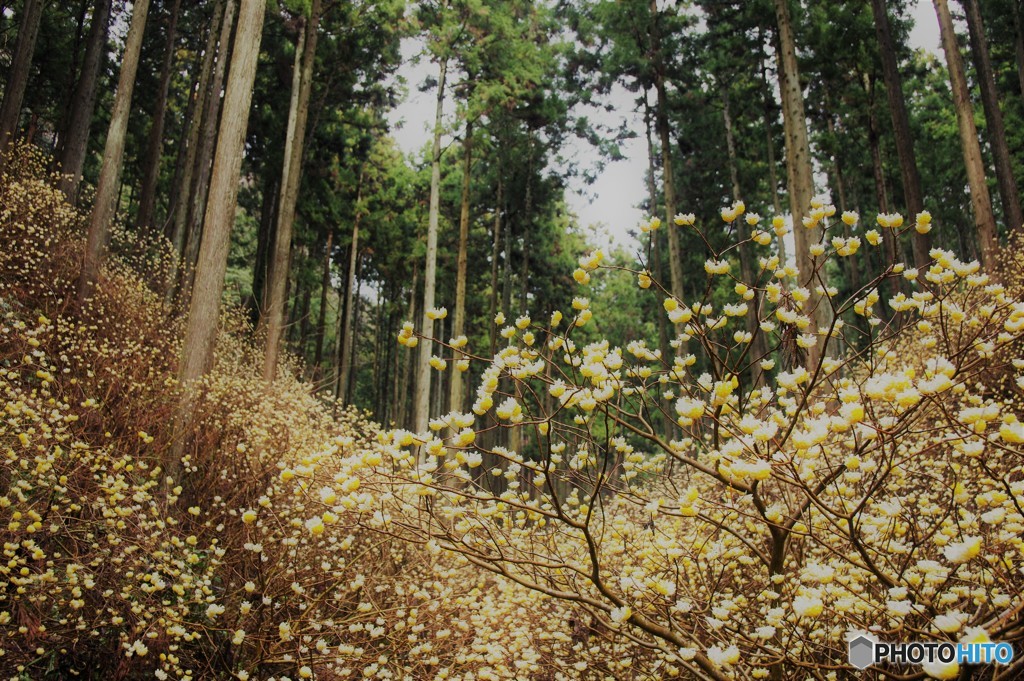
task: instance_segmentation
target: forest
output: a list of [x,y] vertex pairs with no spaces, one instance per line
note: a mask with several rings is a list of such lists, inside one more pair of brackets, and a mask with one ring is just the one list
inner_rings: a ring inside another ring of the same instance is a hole
[[[376,0],[0,0],[0,542],[0,679],[444,680],[839,679],[1024,679],[1024,220],[1017,177],[1024,177],[1024,4],[1019,0]],[[601,196],[643,211],[638,224],[583,224],[576,198],[634,149],[643,149],[643,197]],[[933,652],[907,663],[885,651],[916,641]],[[397,123],[395,111],[413,96],[421,119]],[[923,27],[935,36],[934,51],[911,37]]]

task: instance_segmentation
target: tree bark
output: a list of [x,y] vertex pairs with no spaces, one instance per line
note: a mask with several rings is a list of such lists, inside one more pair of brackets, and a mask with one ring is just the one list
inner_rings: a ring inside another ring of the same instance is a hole
[[670,134],[668,119],[668,105],[664,69],[662,61],[660,27],[658,23],[659,14],[655,0],[650,0],[649,4],[652,20],[651,42],[654,62],[656,99],[656,127],[661,148],[661,159],[665,217],[664,224],[668,237],[668,257],[671,280],[670,287],[673,297],[682,302],[684,297],[683,288],[683,277],[679,235],[674,221],[676,210],[675,188],[672,164]]
[[[192,207],[194,183],[197,170],[197,155],[210,95],[210,84],[222,25],[228,15],[225,0],[217,0],[207,35],[197,86],[190,100],[191,116],[184,148],[178,151],[182,170],[175,188],[177,199],[174,203],[168,236],[177,255],[170,276],[165,301],[169,306],[181,279],[181,271],[186,249],[187,227]],[[231,0],[227,3],[233,6],[235,2]]]
[[152,231],[155,214],[157,183],[159,179],[163,150],[164,129],[168,95],[176,51],[175,45],[181,0],[173,0],[166,30],[166,41],[160,73],[157,96],[153,109],[152,121],[148,135],[146,152],[143,164],[143,178],[139,198],[139,206],[136,221],[137,228],[143,232]]
[[43,7],[43,0],[25,0],[12,59],[5,86],[3,100],[0,104],[0,172],[6,165],[5,152],[16,135],[25,91],[30,73]]
[[[871,0],[875,26],[893,129],[897,154],[900,166],[906,207],[910,220],[924,209],[923,190],[915,153],[901,77],[897,64],[895,43],[893,39],[885,0]],[[925,269],[930,261],[931,240],[929,234],[920,234],[913,230],[913,252],[915,267]]]
[[[800,283],[812,292],[805,309],[813,310],[812,319],[817,327],[828,326],[830,314],[827,304],[816,291],[819,284],[815,270],[815,260],[810,253],[810,246],[823,238],[821,225],[808,229],[803,226],[803,218],[807,215],[814,190],[804,100],[796,56],[795,40],[787,0],[774,0],[778,27],[779,49],[778,60],[784,124],[786,128],[786,156],[790,206],[793,221],[796,263],[800,271]],[[820,361],[822,342],[807,351],[806,364],[812,370]]]
[[[468,254],[470,188],[470,175],[472,167],[472,121],[467,121],[464,142],[463,177],[461,200],[456,282],[455,306],[452,331],[452,337],[457,338],[464,333],[465,318]],[[463,373],[452,365],[449,386],[449,409],[461,412],[463,409],[464,393]],[[462,357],[462,353],[456,350],[453,354],[453,363]]]
[[497,313],[498,289],[498,259],[501,252],[500,246],[501,242],[502,222],[501,216],[503,208],[504,196],[504,182],[501,159],[499,150],[498,165],[498,171],[495,212],[493,226],[492,252],[490,290],[490,302],[488,323],[490,330],[490,354],[491,358],[496,352],[499,329],[493,321]]
[[[768,355],[764,336],[759,327],[759,316],[760,302],[756,296],[752,301],[752,308],[744,317],[746,330],[752,337],[747,360],[752,363],[749,373],[750,385],[756,385],[763,382],[763,373],[758,365],[754,363]],[[742,199],[729,96],[722,83],[718,84],[722,88],[723,122],[726,138],[728,165],[732,191],[734,202]],[[755,255],[752,242],[748,236],[740,233],[740,219],[733,223],[736,227],[736,238],[739,242],[739,252],[742,282],[756,291]]]
[[237,5],[236,0],[227,0],[218,43],[217,55],[212,77],[205,98],[202,127],[192,174],[192,187],[186,216],[183,277],[179,288],[189,293],[193,289],[204,224],[203,219],[207,206],[215,147],[218,143],[218,126],[222,103],[221,94],[229,60],[231,59],[231,39]]
[[77,301],[80,306],[93,295],[115,213],[120,184],[125,142],[133,92],[148,8],[150,0],[138,0],[134,5],[128,35],[126,41],[112,113],[104,148],[103,160],[93,209],[91,213],[83,262],[77,288]]
[[207,373],[212,366],[231,231],[234,223],[244,140],[247,126],[266,4],[263,0],[241,0],[234,46],[231,56],[231,73],[226,89],[210,188],[210,198],[205,213],[203,235],[183,346],[183,354],[178,373],[180,382],[187,384]]
[[954,106],[956,112],[963,156],[967,174],[976,229],[979,241],[982,262],[991,272],[998,243],[990,196],[987,187],[978,134],[973,115],[973,110],[961,56],[948,6],[947,0],[933,0],[940,27],[940,34],[949,72]]
[[430,397],[430,361],[432,350],[433,323],[428,314],[435,304],[436,269],[440,192],[440,169],[443,105],[448,62],[446,57],[440,57],[439,76],[437,88],[435,120],[432,155],[430,200],[428,218],[428,227],[421,332],[424,337],[420,340],[416,376],[416,389],[413,412],[413,429],[418,433],[426,433],[428,428]]
[[269,303],[266,311],[267,323],[267,344],[264,358],[263,375],[265,380],[273,382],[276,374],[282,332],[284,307],[284,284],[288,275],[288,254],[290,250],[299,188],[301,180],[307,122],[321,8],[321,0],[313,0],[310,18],[300,33],[293,78],[291,111],[289,117],[281,195],[279,206],[274,255],[272,259]]
[[992,153],[1003,212],[1003,217],[1009,230],[1020,230],[1024,224],[1020,198],[1010,156],[1003,117],[999,102],[991,60],[978,0],[960,0],[966,15],[976,72],[987,125],[986,132]]
[[98,77],[108,34],[111,0],[96,0],[81,70],[71,102],[70,118],[63,137],[58,158],[61,170],[61,178],[58,187],[72,203],[76,204],[94,111]]
[[328,293],[331,288],[331,280],[330,276],[333,246],[333,228],[328,231],[321,282],[321,292],[317,326],[314,359],[314,376],[317,381],[323,374],[322,367],[323,349],[326,327],[326,315],[328,303]]
[[1021,2],[1018,0],[1013,3],[1013,20],[1015,32],[1015,37],[1014,41],[1017,73],[1021,96],[1024,97],[1024,24],[1021,17]]
[[[351,366],[353,351],[353,337],[356,301],[356,278],[358,262],[359,240],[359,231],[362,214],[357,210],[353,221],[346,291],[347,298],[345,306],[344,321],[341,331],[341,351],[339,357],[339,377],[335,392],[336,397],[343,398],[351,373]],[[361,201],[357,196],[357,207]]]

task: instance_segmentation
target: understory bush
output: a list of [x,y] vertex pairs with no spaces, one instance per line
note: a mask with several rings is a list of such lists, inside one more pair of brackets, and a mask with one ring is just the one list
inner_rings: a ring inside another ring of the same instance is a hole
[[[582,288],[571,309],[542,320],[502,313],[494,320],[507,344],[492,357],[476,354],[460,338],[441,343],[405,325],[399,343],[438,342],[437,370],[467,358],[482,370],[472,409],[436,417],[424,433],[385,428],[315,393],[285,370],[272,385],[261,380],[261,355],[239,310],[224,313],[214,369],[197,385],[180,387],[174,377],[181,344],[180,302],[164,290],[173,268],[167,244],[117,229],[95,298],[80,309],[73,304],[85,216],[67,205],[43,170],[44,159],[25,152],[0,181],[0,455],[0,672],[15,679],[464,679],[847,678],[846,640],[862,632],[884,641],[1021,641],[1024,474],[1022,249],[1008,249],[1006,268],[993,274],[940,249],[921,272],[894,262],[851,294],[840,296],[824,279],[826,264],[878,244],[879,231],[929,230],[927,214],[906,227],[894,216],[880,216],[877,230],[818,201],[810,218],[826,227],[810,282],[770,249],[788,228],[781,220],[767,228],[735,204],[722,217],[746,225],[748,246],[761,249],[751,282],[735,277],[740,243],[708,258],[708,288],[700,300],[680,300],[651,276],[646,263],[609,262],[595,249],[573,275]],[[593,317],[587,290],[612,270],[626,271],[661,304],[676,335],[667,348],[576,339]],[[185,479],[168,486],[162,467],[178,445],[184,452]],[[185,388],[191,392],[196,416],[186,432],[173,419]],[[922,671],[935,678],[957,678],[956,665],[929,664]],[[985,677],[1017,678],[1019,664],[984,668]],[[694,228],[689,215],[672,226],[650,221],[645,230]]]

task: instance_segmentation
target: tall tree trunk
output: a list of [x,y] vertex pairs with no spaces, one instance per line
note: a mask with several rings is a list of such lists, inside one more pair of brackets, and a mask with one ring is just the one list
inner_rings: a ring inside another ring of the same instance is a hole
[[[777,216],[782,215],[782,209],[779,197],[774,135],[772,131],[770,103],[771,98],[767,75],[767,68],[762,58],[760,65],[761,81],[761,88],[763,96],[762,118],[766,141],[766,162],[768,166],[770,191],[774,213]],[[780,262],[784,265],[788,262],[785,242],[783,238],[778,238],[777,245]]]
[[[786,156],[790,206],[793,222],[796,263],[800,271],[800,283],[812,292],[806,308],[813,311],[812,320],[817,327],[828,326],[830,314],[827,304],[816,291],[819,284],[815,271],[815,260],[810,253],[810,246],[823,238],[821,225],[808,229],[803,226],[803,219],[809,209],[814,190],[804,100],[796,56],[795,40],[787,0],[773,0],[777,18],[779,46],[778,62],[784,124],[786,129]],[[819,341],[807,354],[807,366],[813,369],[819,362],[823,343]]]
[[72,203],[76,203],[94,110],[98,77],[108,33],[111,0],[96,0],[87,40],[87,44],[81,70],[71,102],[70,117],[64,133],[58,158],[62,174],[58,187]]
[[[452,337],[457,338],[464,333],[466,298],[466,284],[468,256],[470,185],[470,175],[472,167],[472,121],[467,121],[464,144],[463,178],[460,213],[460,220],[457,264],[455,306],[453,321]],[[449,410],[463,411],[464,391],[463,373],[453,366],[449,386]],[[452,354],[455,361],[462,357],[462,353],[458,351]]]
[[[359,231],[362,214],[357,208],[352,229],[346,291],[347,299],[345,304],[344,321],[342,328],[340,359],[338,383],[335,392],[336,397],[341,397],[345,395],[345,390],[349,383],[354,344],[353,340],[356,300],[355,296],[359,246]],[[356,206],[360,205],[361,199],[361,177],[357,194]]]
[[1024,225],[1024,216],[1011,161],[1007,142],[1004,122],[999,103],[994,74],[978,0],[960,0],[965,10],[976,71],[987,125],[986,132],[992,152],[1003,212],[1003,216],[1009,230],[1020,230]]
[[306,130],[321,8],[321,0],[313,0],[310,18],[300,33],[293,78],[291,111],[289,118],[281,193],[275,242],[275,251],[272,260],[269,303],[267,310],[267,344],[264,358],[263,375],[265,380],[272,382],[275,377],[279,353],[285,300],[283,294],[284,284],[288,275],[287,267],[303,164]]
[[[410,422],[410,414],[412,407],[412,401],[409,396],[416,394],[416,379],[414,365],[416,358],[412,350],[401,354],[401,378],[396,394],[399,400],[395,416],[395,423],[404,424]],[[407,319],[416,319],[417,312],[416,307],[416,302],[418,298],[419,270],[419,262],[417,258],[413,263],[411,282],[409,294]]]
[[497,315],[498,287],[498,261],[501,251],[500,246],[501,242],[504,183],[502,168],[502,163],[499,150],[497,189],[493,230],[490,289],[490,301],[488,323],[490,330],[490,354],[491,358],[496,353],[499,330],[493,320]]
[[113,110],[106,138],[101,169],[94,206],[90,218],[83,264],[77,287],[77,301],[80,306],[93,295],[96,282],[116,210],[117,194],[120,184],[125,142],[131,106],[131,101],[149,4],[149,0],[140,0],[135,3],[125,46]]
[[[656,179],[658,159],[656,153],[653,140],[652,119],[653,113],[650,107],[645,93],[644,101],[645,109],[645,127],[648,158],[647,185],[650,216],[655,216],[658,212],[658,197],[656,189]],[[652,274],[660,286],[664,284],[663,279],[664,271],[661,245],[663,241],[659,235],[659,231],[649,232],[649,246]],[[672,350],[669,339],[666,315],[657,309],[659,348],[664,358],[671,357]],[[665,231],[675,230],[675,225],[670,222],[665,224]]]
[[[241,0],[238,21],[231,58],[230,76],[225,94],[210,189],[210,198],[205,213],[203,234],[178,373],[179,381],[187,386],[212,368],[231,231],[234,223],[244,140],[247,126],[266,4],[264,0]],[[178,421],[180,430],[166,467],[169,476],[175,479],[180,475],[180,459],[186,430],[191,426],[191,401],[187,395],[183,398]]]
[[326,327],[326,315],[328,304],[328,293],[331,288],[331,281],[330,277],[333,246],[333,228],[328,231],[321,282],[321,292],[317,326],[314,359],[314,376],[317,381],[323,374],[322,367],[323,349]]
[[432,154],[430,199],[428,218],[428,228],[421,331],[424,338],[420,340],[416,376],[416,389],[413,412],[413,429],[418,433],[426,433],[428,428],[430,397],[430,360],[432,352],[433,323],[428,314],[435,304],[436,269],[440,192],[440,170],[442,123],[445,86],[448,65],[447,58],[441,57],[439,67],[439,76],[437,88],[435,120]]
[[673,297],[680,301],[684,299],[682,263],[679,236],[674,221],[676,210],[676,201],[671,152],[670,131],[668,120],[668,104],[664,68],[661,52],[661,39],[657,4],[655,0],[650,0],[650,10],[653,20],[651,38],[655,74],[656,106],[656,127],[661,148],[662,176],[665,217],[664,223],[668,236],[668,256],[671,280],[670,287]]
[[949,72],[954,106],[956,112],[963,154],[970,190],[976,230],[978,235],[982,263],[990,270],[995,263],[994,258],[998,244],[994,217],[986,181],[980,146],[962,60],[955,34],[947,0],[933,0],[940,27],[940,34]]
[[353,305],[354,309],[353,313],[352,338],[348,346],[350,355],[347,364],[348,368],[343,385],[345,403],[351,404],[353,400],[354,385],[358,366],[358,354],[356,350],[359,346],[358,340],[362,302],[361,294],[362,274],[362,258],[358,258],[355,281],[356,287]]
[[529,241],[533,224],[533,194],[534,160],[533,148],[534,142],[532,129],[527,129],[527,156],[526,183],[523,202],[522,239],[522,247],[520,263],[519,292],[519,302],[520,314],[527,314],[528,310],[529,276]]
[[143,178],[140,193],[136,225],[140,231],[152,231],[155,214],[157,184],[163,155],[163,146],[165,117],[176,48],[175,44],[181,0],[173,0],[166,30],[166,41],[161,68],[156,101],[154,105],[151,125],[148,135],[146,152],[143,164]]
[[[179,158],[182,170],[175,188],[177,199],[174,203],[169,236],[177,256],[174,260],[164,301],[170,305],[181,280],[181,272],[187,244],[187,227],[193,203],[193,190],[197,170],[199,147],[204,127],[208,101],[211,97],[210,84],[217,52],[218,39],[222,36],[222,26],[228,17],[226,4],[231,6],[233,12],[234,0],[217,0],[207,35],[197,86],[190,100],[191,117],[184,148],[179,150]],[[225,50],[221,50],[221,58],[226,58]]]
[[[742,199],[738,168],[738,160],[735,145],[734,134],[729,95],[724,88],[724,83],[719,83],[722,89],[723,121],[726,137],[728,165],[732,191],[734,202]],[[752,309],[744,316],[746,331],[751,334],[752,339],[747,357],[749,362],[756,362],[768,355],[764,336],[759,327],[760,300],[754,297]],[[755,255],[753,251],[753,245],[748,235],[740,233],[741,228],[741,219],[733,223],[736,227],[737,233],[735,237],[739,242],[739,252],[742,282],[756,290]],[[757,364],[752,364],[749,376],[751,385],[760,384],[763,380],[763,373]]]
[[7,76],[2,103],[0,103],[0,172],[6,165],[5,153],[8,146],[17,133],[19,119],[25,91],[30,73],[36,40],[40,24],[44,0],[25,0],[11,63]]
[[249,317],[254,330],[259,328],[260,320],[264,318],[268,295],[267,284],[270,267],[271,254],[274,249],[274,227],[276,223],[277,210],[280,193],[280,168],[276,166],[264,168],[263,188],[256,251],[253,268],[253,295]]
[[1016,0],[1012,3],[1013,9],[1013,20],[1015,32],[1015,48],[1016,64],[1018,80],[1021,95],[1024,97],[1024,22],[1021,17],[1021,11],[1022,9],[1020,0]]
[[216,148],[222,102],[221,93],[232,50],[232,33],[237,5],[236,0],[227,0],[218,44],[216,61],[205,103],[201,136],[197,146],[197,153],[192,178],[193,186],[190,192],[186,222],[184,257],[185,267],[182,271],[185,276],[180,288],[190,293],[193,288],[202,236],[213,167],[213,156]]
[[[895,43],[893,39],[885,0],[871,0],[875,26],[893,129],[897,154],[900,166],[906,208],[912,219],[924,209],[923,189],[916,158],[900,73],[898,68]],[[921,234],[913,231],[913,251],[915,267],[926,268],[930,260],[931,239],[929,234]]]

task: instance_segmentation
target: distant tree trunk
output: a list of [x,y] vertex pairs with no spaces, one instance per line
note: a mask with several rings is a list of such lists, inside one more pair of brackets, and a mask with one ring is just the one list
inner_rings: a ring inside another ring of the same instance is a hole
[[[653,113],[648,103],[645,92],[644,102],[645,106],[645,125],[648,160],[647,185],[650,216],[655,216],[658,212],[658,198],[656,186],[657,157],[653,141],[652,118]],[[649,232],[649,247],[652,272],[653,277],[662,285],[664,272],[661,244],[663,240],[659,236],[659,231]],[[670,343],[666,315],[657,313],[659,348],[665,358],[670,357],[672,349]],[[669,223],[665,225],[665,232],[675,228],[675,224]]]
[[177,25],[180,12],[181,0],[173,0],[166,29],[166,43],[161,66],[159,83],[148,137],[145,157],[143,163],[143,177],[139,197],[139,205],[136,221],[137,228],[141,231],[152,230],[154,221],[156,201],[156,186],[159,179],[163,148],[165,117],[176,48]]
[[490,301],[488,323],[490,330],[490,357],[495,354],[497,346],[498,330],[497,326],[493,321],[497,314],[498,288],[498,261],[501,251],[500,247],[501,241],[504,182],[501,159],[499,154],[498,163],[498,172],[495,210],[493,226],[492,253],[490,288]]
[[[726,138],[728,166],[734,202],[742,199],[730,103],[728,94],[722,83],[723,122]],[[756,362],[767,355],[767,347],[764,336],[759,327],[759,316],[760,302],[756,296],[752,301],[752,308],[745,316],[746,331],[751,334],[752,339],[747,357],[749,362]],[[739,219],[733,223],[736,227],[736,239],[740,242],[739,251],[742,282],[753,289],[757,289],[756,282],[755,257],[752,242],[747,234],[740,233],[742,220]],[[763,383],[763,373],[757,364],[753,364],[749,374],[751,385]]]
[[210,184],[214,151],[218,143],[218,125],[222,104],[221,94],[228,62],[231,57],[231,38],[237,4],[236,0],[227,0],[218,43],[216,60],[209,88],[206,94],[202,125],[192,177],[192,184],[185,226],[184,262],[186,266],[182,271],[185,276],[179,287],[187,292],[192,291],[201,242]]
[[6,162],[4,154],[16,135],[25,91],[30,73],[36,40],[40,24],[44,0],[25,0],[11,63],[7,76],[2,103],[0,103],[0,171],[4,168]]
[[[472,121],[467,121],[465,130],[463,172],[456,281],[455,307],[453,320],[452,337],[457,338],[464,333],[466,298],[466,284],[468,257],[470,183],[470,175],[472,167]],[[449,386],[449,409],[461,412],[463,407],[463,373],[453,366]],[[463,354],[457,351],[453,355],[453,360],[458,360]]]
[[520,263],[520,277],[519,306],[521,314],[526,314],[528,310],[529,254],[529,244],[530,234],[533,224],[533,181],[534,173],[533,134],[532,130],[528,130],[526,151],[527,155],[526,182],[523,204],[522,237],[522,247]]
[[360,257],[357,262],[357,267],[355,280],[356,286],[354,300],[353,323],[351,329],[351,340],[348,346],[349,354],[345,379],[342,387],[345,403],[351,404],[353,400],[354,385],[358,366],[358,354],[355,349],[359,347],[358,337],[361,326],[360,322],[362,303],[361,293],[362,275],[362,266],[363,262]]
[[[410,418],[410,411],[412,407],[410,396],[416,393],[414,365],[415,357],[413,350],[401,353],[401,375],[396,392],[398,403],[395,415],[395,422],[399,424],[409,423]],[[419,272],[419,260],[415,259],[412,266],[412,273],[408,304],[408,310],[407,319],[415,319],[417,314],[416,303],[418,296]]]
[[134,5],[129,30],[126,41],[114,104],[105,144],[101,169],[94,206],[90,217],[83,263],[77,287],[77,301],[80,306],[93,295],[96,282],[116,210],[131,101],[139,59],[149,0],[139,0]]
[[[197,84],[189,103],[191,114],[184,148],[178,150],[181,172],[175,187],[177,199],[173,203],[168,236],[177,255],[173,262],[164,302],[170,305],[179,283],[186,246],[188,220],[192,206],[194,181],[197,171],[197,158],[207,105],[210,96],[210,84],[221,28],[226,16],[225,0],[217,0],[208,32]],[[229,4],[234,5],[233,0]]]
[[[353,222],[347,278],[347,299],[345,304],[344,321],[342,328],[339,373],[339,378],[335,393],[336,397],[341,397],[345,395],[344,389],[349,383],[354,344],[353,339],[356,301],[356,286],[359,244],[359,230],[362,213],[357,209]],[[361,203],[361,190],[357,194],[356,206]]]
[[674,223],[676,208],[675,188],[672,163],[667,94],[664,70],[661,55],[661,40],[657,4],[655,0],[650,0],[650,12],[654,19],[651,38],[654,61],[656,100],[656,127],[661,148],[662,176],[665,215],[664,226],[668,236],[668,256],[671,280],[670,289],[675,298],[682,301],[684,297],[682,263],[678,229]]
[[71,101],[70,117],[63,136],[58,158],[62,175],[58,187],[72,203],[76,204],[94,111],[98,77],[108,33],[111,0],[96,0],[81,70]]
[[321,282],[321,292],[317,326],[314,359],[314,375],[317,380],[323,375],[322,367],[323,349],[326,327],[326,315],[328,304],[328,293],[331,288],[331,277],[330,279],[333,245],[333,228],[328,231]]
[[990,55],[982,18],[977,0],[960,0],[966,15],[976,72],[987,124],[986,131],[992,152],[1003,212],[1003,216],[1010,230],[1020,230],[1024,225],[1024,218],[1007,142],[1004,122],[999,103]]
[[1021,4],[1018,0],[1012,3],[1013,9],[1013,18],[1015,33],[1015,41],[1014,39],[1018,81],[1021,95],[1024,96],[1024,23],[1021,18]]
[[289,117],[281,196],[279,205],[274,254],[272,259],[269,302],[266,313],[267,321],[267,342],[264,359],[263,374],[265,380],[272,382],[276,376],[285,300],[283,294],[284,284],[288,275],[287,266],[302,171],[306,130],[320,16],[321,0],[313,0],[309,20],[301,31],[296,49],[296,62],[293,74],[292,107]]
[[986,181],[980,146],[962,60],[956,38],[947,0],[933,0],[939,22],[941,38],[949,72],[954,106],[957,117],[962,149],[970,190],[976,230],[978,235],[982,263],[990,270],[995,263],[994,258],[998,244],[994,217]]
[[[779,197],[775,149],[775,142],[771,122],[772,118],[770,108],[771,95],[768,82],[766,66],[762,58],[760,66],[762,95],[763,93],[763,124],[766,140],[766,162],[768,166],[770,190],[774,214],[778,216],[782,215],[782,209]],[[784,266],[787,262],[786,244],[783,238],[779,238],[777,242],[778,254],[780,261]]]
[[263,185],[259,224],[257,238],[257,248],[254,261],[253,278],[253,296],[249,316],[253,328],[257,329],[265,313],[268,295],[267,286],[271,253],[274,247],[274,227],[276,223],[278,200],[280,193],[280,167],[265,167],[263,175]]
[[[796,263],[800,270],[800,283],[812,292],[806,308],[813,311],[812,318],[815,327],[827,326],[830,320],[830,310],[827,303],[816,291],[819,284],[815,271],[815,262],[810,253],[810,246],[823,238],[820,224],[809,230],[803,226],[803,219],[809,209],[814,190],[804,100],[796,56],[795,40],[787,0],[774,0],[778,29],[779,47],[778,62],[784,124],[786,129],[786,157],[790,205],[793,221]],[[811,368],[817,366],[821,356],[823,342],[819,343],[807,351],[807,365]]]
[[[896,149],[900,167],[906,207],[911,219],[924,209],[923,190],[915,153],[901,77],[897,64],[895,43],[893,39],[885,0],[871,0],[872,8],[888,101],[893,127]],[[926,268],[930,260],[931,240],[929,234],[921,234],[913,231],[913,251],[915,267]]]
[[[244,140],[247,126],[266,4],[264,0],[241,0],[237,27],[231,59],[230,77],[227,84],[210,188],[210,199],[206,208],[202,241],[178,374],[180,382],[187,384],[207,373],[212,366],[231,231],[234,223]],[[172,460],[169,465],[180,471],[180,461]]]
[[439,66],[432,156],[430,201],[428,217],[428,228],[421,331],[424,338],[420,340],[416,376],[416,389],[413,412],[413,429],[418,433],[427,432],[429,416],[430,396],[430,360],[432,352],[433,323],[428,314],[435,304],[436,267],[439,213],[440,207],[440,167],[443,106],[448,63],[447,58],[441,57]]

